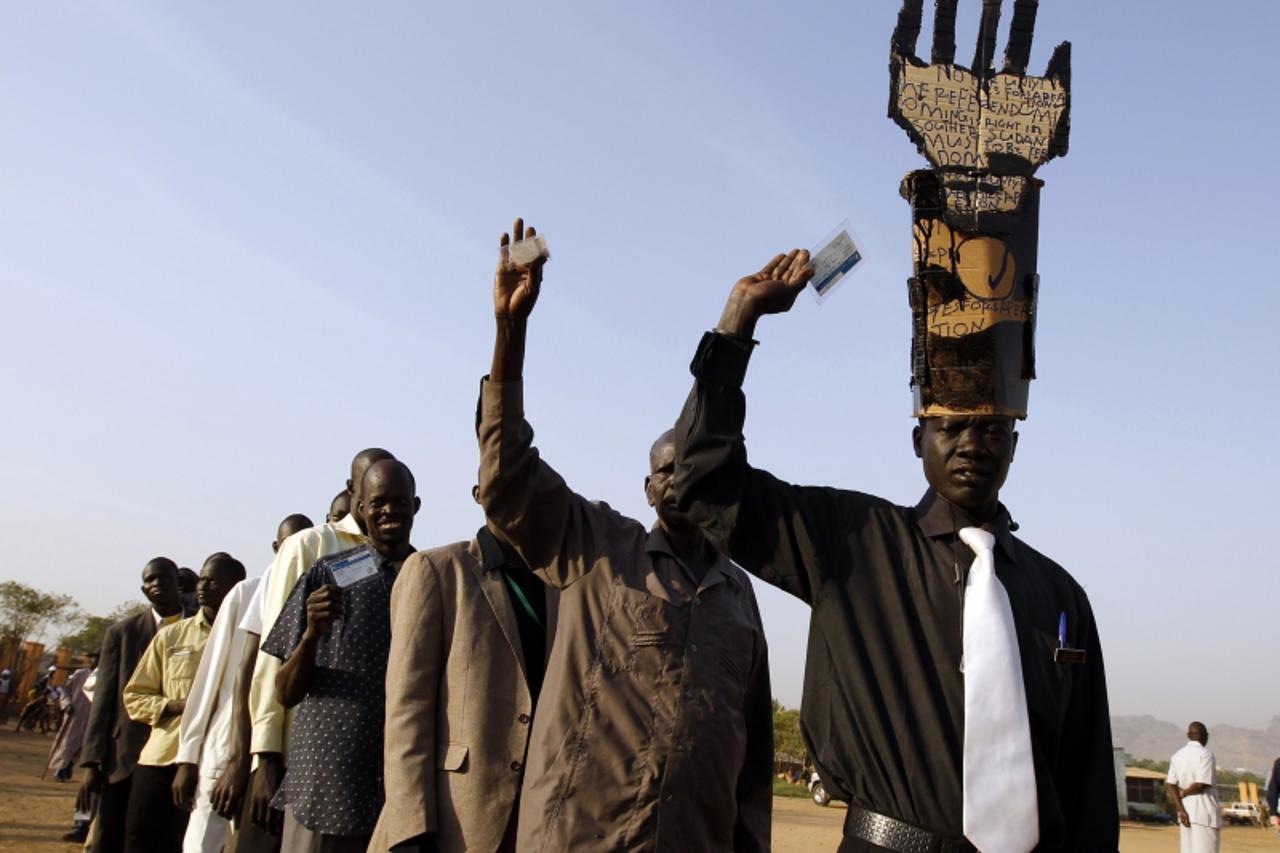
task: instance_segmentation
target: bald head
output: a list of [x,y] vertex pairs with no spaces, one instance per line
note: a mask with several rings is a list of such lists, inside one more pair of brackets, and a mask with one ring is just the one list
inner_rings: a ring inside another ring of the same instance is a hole
[[674,429],[669,429],[660,435],[651,447],[649,456],[650,470],[651,474],[660,470],[669,460],[674,459],[675,433]]
[[364,473],[361,486],[362,493],[368,493],[371,488],[388,484],[394,484],[405,489],[412,495],[416,495],[416,481],[410,469],[404,463],[389,457],[371,464]]
[[393,458],[376,462],[365,472],[356,506],[356,516],[362,517],[370,544],[384,556],[403,558],[407,553],[414,518],[421,504],[416,495],[416,484],[413,475],[407,466]]
[[203,610],[207,619],[212,621],[226,595],[239,583],[245,579],[246,571],[242,563],[225,552],[215,552],[206,559],[202,567],[197,588],[198,604]]
[[382,460],[394,460],[394,455],[382,448],[368,448],[356,454],[352,460],[348,490],[354,494],[365,474],[372,465]]
[[350,512],[351,508],[351,496],[348,491],[344,490],[336,495],[331,502],[326,518],[327,522],[334,523],[338,522]]
[[[346,484],[347,490],[350,495],[350,508],[354,510],[358,509],[361,492],[361,485],[365,475],[371,466],[381,461],[395,459],[391,453],[381,448],[368,448],[356,454],[351,463],[351,475]],[[364,531],[365,521],[361,512],[357,511],[352,513],[358,526]]]
[[1201,721],[1192,721],[1188,727],[1187,736],[1189,740],[1198,742],[1202,745],[1207,744],[1209,733],[1206,726]]
[[299,532],[314,527],[313,523],[305,514],[296,513],[288,516],[279,523],[277,530],[276,538],[272,544],[273,552],[277,551],[281,544],[289,537]]

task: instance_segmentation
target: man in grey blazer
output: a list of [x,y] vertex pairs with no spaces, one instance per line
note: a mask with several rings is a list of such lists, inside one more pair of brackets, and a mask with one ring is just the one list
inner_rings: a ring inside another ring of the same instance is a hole
[[133,773],[142,749],[151,733],[151,727],[131,720],[124,709],[122,694],[138,662],[160,625],[175,622],[183,616],[176,564],[168,558],[158,556],[147,563],[142,574],[142,591],[151,606],[143,611],[114,623],[107,629],[101,649],[94,695],[79,761],[85,772],[77,803],[77,811],[90,812],[94,794],[100,796],[91,849],[97,853],[115,853],[124,849],[125,820]]
[[554,633],[557,596],[526,567],[512,548],[484,527],[474,539],[414,554],[403,566],[392,593],[392,640],[387,672],[384,766],[386,801],[368,850],[422,853],[426,851],[515,851],[517,806],[532,719]]

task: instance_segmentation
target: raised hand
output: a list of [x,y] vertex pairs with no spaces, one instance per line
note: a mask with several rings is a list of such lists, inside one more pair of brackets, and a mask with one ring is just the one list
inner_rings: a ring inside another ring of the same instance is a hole
[[[546,258],[540,257],[526,265],[517,264],[510,256],[511,235],[503,233],[500,239],[499,259],[494,279],[494,307],[496,316],[503,319],[524,319],[528,317],[537,301],[542,280],[542,271]],[[536,230],[531,226],[526,230],[522,218],[516,218],[512,230],[515,242],[536,236]]]
[[1055,50],[1043,77],[1027,76],[1026,69],[1030,54],[1038,0],[1014,0],[1013,18],[1002,71],[996,72],[993,65],[1002,0],[985,0],[973,62],[969,68],[954,64],[956,0],[936,0],[931,64],[926,64],[914,54],[921,26],[922,0],[904,0],[892,40],[890,115],[902,127],[936,169],[977,171],[1000,176],[1031,176],[1042,163],[1066,153],[1068,145],[1070,89],[1070,44],[1064,41]]
[[306,600],[307,618],[306,634],[316,638],[326,635],[333,621],[341,617],[343,610],[342,590],[336,586],[326,585],[312,592]]
[[718,327],[719,331],[743,337],[751,337],[757,318],[767,314],[784,313],[790,309],[815,271],[809,264],[808,250],[794,249],[788,253],[776,255],[758,272],[739,279],[734,286]]

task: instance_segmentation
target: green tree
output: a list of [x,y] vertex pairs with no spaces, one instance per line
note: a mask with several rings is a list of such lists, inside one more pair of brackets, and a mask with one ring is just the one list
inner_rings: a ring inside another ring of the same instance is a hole
[[82,624],[77,632],[63,636],[60,642],[62,646],[81,654],[95,652],[99,650],[108,627],[115,622],[131,616],[148,607],[145,602],[131,600],[120,604],[106,616],[84,615]]
[[775,698],[772,704],[773,710],[774,744],[775,755],[787,755],[803,762],[807,751],[801,732],[798,710],[786,708]]
[[15,659],[12,666],[17,667],[17,659],[23,642],[40,637],[48,627],[73,620],[80,612],[74,599],[66,595],[48,594],[16,581],[0,582],[0,629],[4,636],[15,640]]

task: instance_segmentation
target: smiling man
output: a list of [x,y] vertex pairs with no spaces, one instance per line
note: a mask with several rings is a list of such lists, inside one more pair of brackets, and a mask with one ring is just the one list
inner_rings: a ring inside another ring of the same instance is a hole
[[383,743],[386,669],[390,645],[390,604],[392,587],[401,565],[414,551],[409,538],[420,503],[412,474],[403,463],[386,458],[371,465],[364,475],[354,509],[365,521],[367,544],[321,558],[301,577],[262,644],[262,651],[283,661],[275,680],[276,694],[284,707],[297,709],[289,735],[289,763],[273,806],[285,811],[282,853],[309,851],[365,851],[383,803]]
[[[705,334],[692,364],[696,382],[677,425],[676,489],[680,505],[719,547],[748,571],[798,597],[813,607],[801,718],[803,733],[826,789],[850,805],[841,850],[1116,850],[1118,826],[1106,688],[1098,636],[1087,596],[1065,570],[1012,535],[1016,527],[998,497],[1018,444],[1013,419],[989,398],[966,412],[973,400],[935,399],[939,415],[921,416],[911,435],[929,487],[916,506],[907,507],[858,492],[790,484],[748,464],[743,430],[746,412],[742,387],[759,317],[788,310],[811,275],[807,251],[794,251],[735,283],[717,330]],[[993,842],[971,842],[984,828],[996,830]]]

